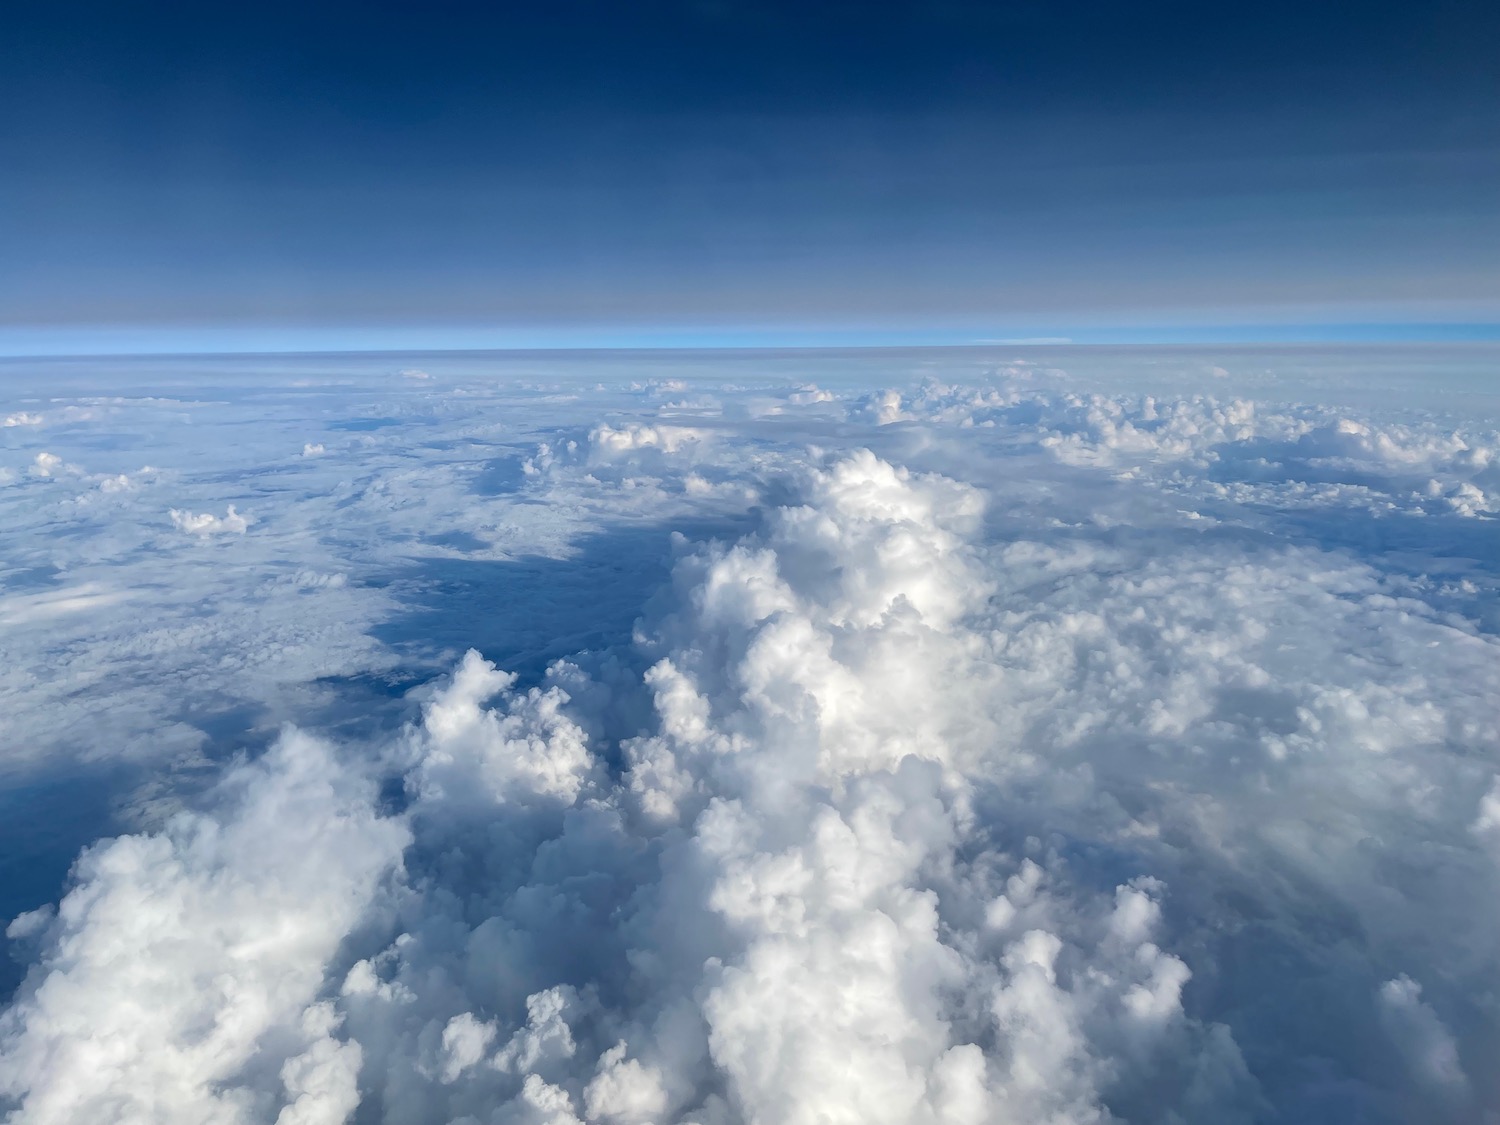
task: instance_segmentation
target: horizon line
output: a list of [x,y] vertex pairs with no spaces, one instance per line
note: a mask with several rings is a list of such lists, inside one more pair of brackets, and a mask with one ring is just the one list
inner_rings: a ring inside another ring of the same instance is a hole
[[1052,337],[985,340],[851,343],[697,343],[551,344],[471,346],[291,347],[9,352],[0,351],[0,362],[106,359],[184,359],[325,356],[539,354],[685,353],[965,351],[980,351],[1009,347],[1052,349],[1141,349],[1186,350],[1202,348],[1317,348],[1462,347],[1500,344],[1499,325],[1491,335],[1357,338],[1319,336],[1274,338],[1128,339],[1086,340]]

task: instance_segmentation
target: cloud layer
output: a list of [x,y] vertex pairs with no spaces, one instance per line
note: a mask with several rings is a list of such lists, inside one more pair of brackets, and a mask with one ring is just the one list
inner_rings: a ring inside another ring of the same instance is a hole
[[[1493,528],[1493,433],[1304,404],[1097,394],[1042,385],[1030,369],[891,390],[644,383],[606,409],[552,389],[558,424],[534,425],[499,457],[392,461],[340,498],[385,528],[425,527],[423,576],[470,597],[456,558],[494,552],[541,500],[548,517],[523,529],[534,551],[609,511],[664,529],[660,576],[629,570],[625,530],[533,587],[503,558],[487,574],[502,601],[526,596],[559,636],[626,603],[629,629],[556,658],[506,669],[477,651],[424,655],[444,670],[405,695],[406,720],[313,733],[315,712],[188,786],[169,768],[133,830],[85,850],[59,903],[19,914],[7,933],[30,971],[0,1023],[0,1085],[15,1121],[717,1125],[1484,1120],[1496,1110],[1500,796],[1493,572],[1471,547]],[[170,465],[109,502],[139,506],[158,489],[159,546],[194,566],[234,562],[269,613],[391,610],[403,587],[366,602],[361,555],[319,564],[304,530],[316,511],[191,490]],[[286,471],[335,481],[382,448],[385,413],[283,440]],[[77,584],[69,596],[0,602],[20,626],[114,613],[113,586]],[[444,419],[478,392],[437,372],[394,393]],[[256,515],[235,534],[184,541],[181,514],[236,502]],[[93,489],[86,456],[74,476],[13,481],[10,489]],[[450,472],[476,485],[462,498],[432,486]],[[282,550],[304,562],[274,579]]]

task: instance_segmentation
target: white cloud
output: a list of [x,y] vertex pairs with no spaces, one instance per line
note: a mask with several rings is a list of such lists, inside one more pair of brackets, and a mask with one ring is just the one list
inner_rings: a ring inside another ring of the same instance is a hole
[[794,388],[786,397],[787,402],[794,406],[804,406],[834,401],[834,395],[830,392],[819,387],[815,384],[807,384]]
[[[1497,441],[1481,426],[1264,402],[1047,390],[1019,366],[1014,376],[831,396],[802,385],[715,388],[724,409],[684,427],[659,382],[620,378],[583,397],[475,384],[436,399],[419,440],[391,426],[336,459],[288,465],[301,420],[271,423],[242,463],[217,462],[206,484],[251,470],[269,517],[226,569],[186,551],[168,601],[150,529],[57,505],[58,486],[8,489],[3,514],[26,527],[27,565],[0,601],[18,653],[0,685],[31,732],[84,696],[74,732],[108,712],[167,738],[166,720],[222,695],[312,717],[348,747],[291,732],[207,793],[158,781],[187,812],[86,852],[57,911],[27,909],[9,930],[35,967],[0,1027],[0,1076],[24,1123],[92,1120],[710,1125],[1272,1120],[1468,1121],[1495,1107],[1482,1080],[1500,899],[1495,580],[1486,556]],[[413,543],[478,527],[495,556],[413,560]],[[334,627],[387,639],[389,664],[353,647]],[[226,517],[173,512],[184,532],[232,531]],[[123,695],[134,666],[153,689]]]
[[46,451],[36,453],[29,471],[33,477],[45,479],[81,475],[82,471],[77,465],[66,463],[59,455]]
[[[368,905],[382,877],[393,868],[408,837],[403,825],[373,815],[366,782],[340,765],[326,743],[289,731],[260,763],[239,767],[222,781],[217,813],[180,815],[159,835],[119,837],[85,852],[48,935],[47,949],[15,1005],[0,1020],[0,1088],[16,1100],[16,1123],[253,1121],[260,1119],[264,1095],[291,1103],[279,1119],[286,1124],[344,1121],[353,1102],[359,1047],[333,1042],[336,1016],[316,999],[326,964]],[[278,1081],[258,1090],[243,1077],[264,1052],[283,1055]]]
[[215,516],[210,513],[194,513],[177,509],[171,509],[169,515],[174,526],[183,531],[200,536],[208,536],[226,533],[244,534],[250,524],[250,518],[237,512],[234,505],[229,505],[225,516],[221,517]]
[[880,426],[911,419],[913,415],[903,409],[903,399],[900,391],[892,388],[863,397],[852,409],[853,416]]
[[644,1066],[636,1059],[626,1057],[627,1047],[623,1040],[600,1057],[598,1073],[585,1089],[584,1103],[589,1119],[621,1125],[647,1125],[662,1118],[669,1108],[670,1103],[657,1068]]
[[360,1099],[357,1082],[363,1053],[357,1043],[339,1041],[332,1035],[340,1022],[329,1003],[312,1005],[304,1012],[301,1029],[309,1044],[305,1051],[288,1059],[281,1068],[280,1075],[288,1100],[276,1117],[276,1125],[343,1125],[358,1107]]
[[701,430],[690,427],[667,425],[648,426],[630,422],[619,429],[603,423],[589,432],[589,441],[592,448],[598,455],[606,457],[634,452],[645,449],[658,449],[667,454],[676,453],[691,445],[696,445],[706,440],[708,436]]
[[[423,760],[413,776],[413,788],[428,799],[461,803],[479,795],[496,802],[549,798],[572,803],[596,766],[587,748],[587,734],[562,710],[570,697],[557,685],[513,695],[514,674],[501,672],[471,649],[455,673],[451,682],[426,708],[423,721]],[[506,705],[503,711],[482,706],[498,695]]]
[[101,476],[98,481],[100,491],[109,494],[126,493],[138,490],[142,485],[158,475],[158,470],[147,464],[133,474],[123,473]]
[[87,583],[78,586],[29,594],[0,596],[0,621],[7,625],[14,626],[67,614],[85,613],[118,604],[131,596],[127,591],[110,589],[97,584]]
[[494,1024],[480,1021],[470,1013],[466,1012],[451,1018],[442,1033],[442,1046],[444,1057],[441,1074],[442,1081],[452,1083],[465,1071],[479,1063],[484,1057],[495,1035]]

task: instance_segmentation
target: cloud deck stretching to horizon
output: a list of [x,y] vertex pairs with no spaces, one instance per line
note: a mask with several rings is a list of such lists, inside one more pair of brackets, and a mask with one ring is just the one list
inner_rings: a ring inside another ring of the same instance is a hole
[[750,358],[712,374],[667,363],[570,359],[567,377],[519,364],[230,367],[181,395],[171,370],[124,379],[118,397],[83,399],[42,378],[0,406],[29,420],[4,431],[0,511],[20,533],[1,596],[14,791],[71,770],[110,787],[109,814],[77,822],[52,857],[91,840],[66,879],[13,904],[7,937],[27,970],[0,1022],[0,1087],[15,1122],[717,1125],[1494,1120],[1500,1098],[1490,1061],[1500,1047],[1500,747],[1492,718],[1500,690],[1500,432],[1452,386],[1442,409],[1354,408],[1294,390],[1247,398],[1238,354],[1195,365],[1197,390],[1105,388],[1036,359],[857,361],[792,380]]

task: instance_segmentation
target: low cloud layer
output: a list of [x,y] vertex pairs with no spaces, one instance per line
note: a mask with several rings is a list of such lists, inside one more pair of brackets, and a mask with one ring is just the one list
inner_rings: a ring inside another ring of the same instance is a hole
[[[391,527],[425,523],[433,559],[496,551],[539,500],[556,519],[656,518],[671,558],[649,582],[624,569],[624,531],[597,571],[618,585],[539,585],[540,612],[563,634],[629,595],[628,634],[525,668],[458,651],[405,696],[406,723],[321,730],[307,716],[80,856],[60,901],[16,916],[8,937],[30,971],[0,1022],[0,1087],[15,1122],[757,1125],[1307,1121],[1474,1122],[1498,1112],[1495,930],[1500,918],[1500,756],[1493,572],[1465,552],[1492,524],[1494,439],[1483,430],[1238,400],[1109,397],[1039,388],[1026,370],[978,382],[879,390],[634,388],[631,411],[560,407],[560,424],[527,433],[450,502],[417,457],[373,474],[350,505]],[[241,535],[159,540],[191,565],[260,566],[260,605],[365,606],[359,560],[265,576],[307,526],[263,497]],[[287,472],[350,474],[365,433],[352,425],[285,441]],[[193,503],[170,468],[110,503]],[[437,370],[429,380],[391,378],[442,416],[464,404]],[[108,588],[91,584],[68,617],[109,612]],[[1426,554],[1404,544],[1415,520],[1430,521]],[[569,535],[567,522],[532,525],[528,542]],[[10,601],[23,626],[52,602]]]

